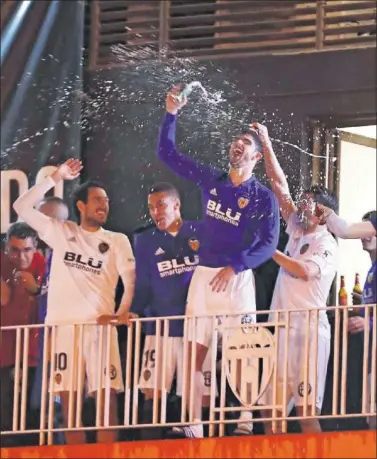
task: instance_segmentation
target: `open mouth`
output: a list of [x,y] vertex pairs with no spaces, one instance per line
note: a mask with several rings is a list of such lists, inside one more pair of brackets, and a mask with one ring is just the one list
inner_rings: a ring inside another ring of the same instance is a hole
[[99,217],[103,217],[102,218],[107,216],[107,212],[104,210],[97,210],[96,213]]

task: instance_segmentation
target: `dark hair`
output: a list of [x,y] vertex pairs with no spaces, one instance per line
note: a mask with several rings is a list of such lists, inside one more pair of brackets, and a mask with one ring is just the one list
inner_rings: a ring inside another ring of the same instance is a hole
[[159,182],[150,187],[149,190],[148,194],[159,193],[163,192],[169,194],[178,199],[180,199],[180,196],[179,192],[175,186],[170,183],[166,182]]
[[333,210],[337,213],[338,211],[338,200],[336,196],[325,187],[320,185],[312,185],[304,190],[303,193],[310,194],[314,195],[316,200],[318,204],[321,204]]
[[8,241],[13,237],[15,238],[25,240],[23,239],[31,238],[36,240],[38,239],[38,235],[36,231],[27,224],[23,222],[14,222],[8,229],[6,236],[6,241]]
[[377,212],[376,210],[373,210],[368,212],[362,217],[362,221],[369,221],[376,220]]
[[254,128],[250,127],[247,127],[243,129],[241,133],[243,135],[248,135],[252,137],[255,146],[255,150],[261,153],[263,152],[262,146],[258,133]]
[[102,189],[106,191],[105,186],[101,182],[94,180],[88,180],[80,185],[74,192],[73,197],[73,205],[75,216],[80,223],[80,213],[76,204],[80,201],[87,203],[89,192],[90,189],[94,188],[98,188]]

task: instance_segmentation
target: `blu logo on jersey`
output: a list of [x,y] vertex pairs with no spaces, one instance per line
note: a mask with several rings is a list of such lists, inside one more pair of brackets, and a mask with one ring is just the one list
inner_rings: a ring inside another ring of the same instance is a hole
[[84,256],[80,254],[77,254],[73,252],[66,252],[64,256],[64,262],[68,262],[72,265],[80,265],[85,267],[86,266],[97,270],[101,269],[103,262],[100,260],[95,261],[93,257],[89,257],[86,261]]
[[199,262],[199,258],[196,254],[192,257],[186,256],[181,259],[177,258],[169,260],[165,260],[157,263],[157,267],[161,277],[164,277],[176,274],[181,274],[185,272],[192,271]]
[[239,225],[241,214],[240,212],[236,212],[232,216],[232,209],[229,208],[224,211],[221,208],[221,204],[213,200],[208,200],[207,205],[206,213],[210,216],[220,220],[222,220],[235,226]]

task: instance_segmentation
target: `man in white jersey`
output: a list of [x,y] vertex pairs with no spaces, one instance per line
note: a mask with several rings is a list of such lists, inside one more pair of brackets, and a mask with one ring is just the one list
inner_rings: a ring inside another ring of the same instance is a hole
[[[316,185],[304,190],[296,206],[291,197],[287,181],[273,150],[266,127],[254,122],[253,127],[258,131],[262,143],[267,175],[271,183],[272,188],[278,199],[282,215],[287,224],[288,243],[284,254],[278,250],[273,258],[281,268],[277,280],[272,301],[269,321],[287,320],[285,314],[274,313],[275,310],[295,310],[325,308],[330,289],[336,273],[338,254],[337,243],[323,222],[322,217],[318,217],[318,204],[325,205],[333,209],[337,209],[337,199],[326,189]],[[271,383],[258,403],[264,405],[282,405],[284,391],[287,390],[287,405],[293,397],[299,417],[304,415],[304,402],[307,406],[307,416],[312,415],[312,408],[315,403],[317,415],[321,412],[330,350],[330,328],[325,310],[320,310],[317,317],[313,310],[309,316],[309,328],[307,328],[307,314],[303,312],[290,313],[289,327],[279,329],[277,373],[276,402],[273,398],[273,389]],[[318,419],[305,419],[300,422],[303,432],[320,432],[321,428]],[[288,354],[285,356],[285,338],[288,332]],[[287,381],[284,380],[285,363],[288,358]],[[265,417],[271,417],[271,410],[264,410]],[[271,433],[271,424],[267,423],[266,430]],[[281,429],[279,425],[274,433]],[[270,369],[264,369],[268,374]]]
[[[82,168],[81,162],[75,159],[69,159],[51,175],[18,198],[13,207],[18,215],[37,231],[40,237],[53,251],[51,266],[49,290],[45,323],[49,325],[57,325],[55,337],[54,391],[60,394],[65,425],[68,421],[70,388],[74,390],[73,413],[77,413],[75,406],[77,391],[82,391],[77,382],[84,382],[84,367],[87,379],[87,390],[90,395],[95,395],[100,388],[103,392],[102,396],[101,417],[104,413],[105,391],[106,384],[110,384],[110,425],[117,425],[116,393],[123,390],[119,350],[116,329],[112,328],[110,338],[110,366],[106,369],[107,353],[107,332],[103,330],[102,338],[103,346],[100,350],[100,329],[96,324],[116,323],[120,315],[124,322],[133,297],[135,264],[134,258],[128,238],[123,234],[103,230],[102,225],[106,223],[109,211],[109,201],[105,189],[97,182],[85,182],[75,191],[74,206],[80,225],[70,221],[62,221],[47,216],[35,209],[46,193],[62,180],[72,180],[78,177]],[[114,314],[116,285],[120,275],[124,285],[124,294],[116,317]],[[118,435],[113,430],[98,430],[97,442],[115,442]],[[81,431],[66,432],[66,443],[85,443],[85,433]],[[80,346],[78,328],[71,326],[87,323],[83,328],[82,362],[78,362]],[[99,359],[102,351],[102,363]]]

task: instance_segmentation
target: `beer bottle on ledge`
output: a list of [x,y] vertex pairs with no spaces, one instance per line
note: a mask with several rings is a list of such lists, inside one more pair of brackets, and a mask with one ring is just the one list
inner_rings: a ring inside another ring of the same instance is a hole
[[362,289],[360,283],[360,277],[359,273],[356,273],[355,278],[355,283],[353,288],[353,292],[358,294],[361,295],[362,295]]
[[341,306],[348,305],[348,295],[345,286],[345,277],[343,276],[341,276],[341,280],[340,289],[338,295],[338,304]]

